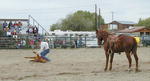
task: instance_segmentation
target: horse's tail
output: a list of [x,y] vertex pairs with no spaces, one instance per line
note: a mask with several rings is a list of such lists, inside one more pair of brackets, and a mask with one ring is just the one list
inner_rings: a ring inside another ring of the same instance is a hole
[[131,54],[136,54],[137,50],[137,46],[138,46],[135,38],[133,38],[133,46],[132,44]]

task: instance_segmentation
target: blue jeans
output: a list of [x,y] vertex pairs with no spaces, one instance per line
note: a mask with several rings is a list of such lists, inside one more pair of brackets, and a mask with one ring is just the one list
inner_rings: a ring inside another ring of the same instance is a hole
[[48,61],[49,61],[51,60],[46,57],[46,56],[49,52],[51,50],[47,49],[45,50],[40,53],[41,57],[47,60]]

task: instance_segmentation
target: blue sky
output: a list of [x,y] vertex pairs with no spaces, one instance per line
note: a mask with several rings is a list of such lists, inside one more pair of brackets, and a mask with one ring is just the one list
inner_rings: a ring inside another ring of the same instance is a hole
[[28,18],[28,16],[29,14],[33,16],[37,21],[47,29],[50,25],[55,23],[61,19],[65,18],[67,15],[73,13],[78,10],[84,10],[92,12],[94,12],[94,4],[97,3],[98,7],[101,8],[101,14],[105,20],[105,22],[111,22],[112,18],[111,17],[111,12],[114,12],[114,20],[127,21],[131,21],[138,22],[139,18],[145,18],[150,17],[150,9],[149,11],[150,5],[149,6],[150,0],[0,0],[1,3],[0,8],[0,14],[1,12],[0,18]]

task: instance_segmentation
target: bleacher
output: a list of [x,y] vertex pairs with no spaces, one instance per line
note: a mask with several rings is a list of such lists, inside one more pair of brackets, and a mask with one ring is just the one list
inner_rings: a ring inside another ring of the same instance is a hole
[[[17,33],[17,37],[12,36],[14,35],[8,36],[6,34],[6,32],[5,33],[5,35],[1,36],[0,39],[0,49],[4,48],[5,49],[17,48],[17,41],[22,39],[26,39],[25,40],[29,38],[36,38],[33,36],[39,36],[44,35],[46,34],[44,33],[49,33],[33,18],[30,14],[28,18],[29,19],[0,19],[1,28],[0,29],[6,31],[3,29],[2,23],[3,24],[5,22],[9,23],[10,21],[14,23],[16,22],[20,22],[24,25],[22,25],[20,31],[19,29],[19,33]],[[35,27],[36,26],[40,31],[37,33],[36,34],[36,35],[35,34],[35,33],[28,33],[27,30],[31,27]],[[28,41],[26,41],[27,43],[28,45]]]
[[16,48],[17,44],[16,42],[17,42],[14,38],[10,37],[0,37],[0,49],[7,49],[8,48],[9,49]]

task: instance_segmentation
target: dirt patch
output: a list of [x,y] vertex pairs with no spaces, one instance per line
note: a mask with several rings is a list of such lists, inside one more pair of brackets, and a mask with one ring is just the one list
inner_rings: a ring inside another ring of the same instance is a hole
[[112,70],[113,71],[104,71],[105,61],[105,57],[103,48],[84,48],[80,49],[52,49],[50,54],[48,56],[51,60],[50,62],[46,63],[39,63],[31,62],[23,57],[30,56],[35,56],[33,55],[31,50],[0,50],[0,56],[1,54],[0,61],[0,81],[101,81],[150,81],[150,56],[149,52],[150,48],[138,48],[139,63],[139,67],[141,71],[137,73],[133,70],[135,70],[135,61],[132,55],[132,71],[130,72],[127,71],[128,67],[128,62],[126,57],[124,53],[120,54],[122,55],[115,54],[114,59]]

